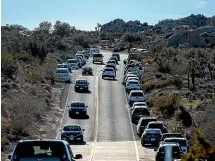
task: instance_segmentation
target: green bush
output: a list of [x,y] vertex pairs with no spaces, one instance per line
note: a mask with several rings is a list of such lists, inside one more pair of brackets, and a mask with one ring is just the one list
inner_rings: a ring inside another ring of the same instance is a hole
[[30,55],[25,51],[23,51],[20,53],[15,54],[15,58],[17,58],[19,60],[26,61],[30,60]]
[[8,76],[8,77],[13,78],[13,76],[16,72],[18,68],[15,63],[13,56],[11,54],[3,53],[1,55],[1,67],[2,73],[3,73]]

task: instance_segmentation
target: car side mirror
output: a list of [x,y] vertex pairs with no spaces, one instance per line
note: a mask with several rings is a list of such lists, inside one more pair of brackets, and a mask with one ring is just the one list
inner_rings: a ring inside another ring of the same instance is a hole
[[87,107],[89,106],[84,106]]
[[156,147],[154,150],[155,151],[157,151]]
[[81,159],[82,157],[82,155],[80,154],[76,154],[74,158],[75,159]]
[[85,129],[82,129],[82,131],[85,131]]
[[8,156],[8,159],[11,159],[12,157],[12,155],[10,153]]
[[71,107],[69,105],[66,107]]

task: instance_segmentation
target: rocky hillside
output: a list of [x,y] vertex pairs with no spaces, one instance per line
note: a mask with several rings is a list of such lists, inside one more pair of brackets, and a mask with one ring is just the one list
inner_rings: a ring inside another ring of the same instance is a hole
[[149,23],[142,23],[139,21],[138,20],[125,22],[124,20],[120,19],[116,19],[112,21],[101,26],[100,31],[103,32],[134,32],[143,31],[147,29],[151,28],[153,27],[147,24]]

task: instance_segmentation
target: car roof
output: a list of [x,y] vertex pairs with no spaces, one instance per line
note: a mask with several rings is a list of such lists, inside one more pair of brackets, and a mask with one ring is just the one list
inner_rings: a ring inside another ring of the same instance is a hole
[[82,127],[78,124],[67,124],[65,126],[64,124],[64,128],[66,126],[77,126]]
[[128,80],[128,82],[140,82],[138,80],[130,79],[132,80]]
[[76,81],[87,81],[87,79],[76,79]]
[[181,133],[165,133],[162,135],[169,135],[176,134],[180,134],[183,135]]
[[182,137],[173,137],[169,138],[165,138],[164,142],[166,140],[188,140],[186,138]]
[[56,70],[69,70],[66,68],[56,68]]
[[134,101],[133,106],[137,104],[146,104],[146,102],[142,102],[144,101],[140,102],[135,102]]
[[131,90],[130,93],[137,93],[135,92],[141,93],[139,92],[143,93],[145,93],[141,90]]
[[144,109],[148,109],[148,107],[146,106],[135,106],[134,109],[140,108],[139,109],[141,108]]
[[38,141],[45,142],[61,142],[65,144],[68,144],[68,142],[64,140],[60,140],[46,139],[37,139],[33,140],[19,140],[18,143],[31,142],[40,142]]
[[107,67],[103,69],[112,69],[112,70],[114,69],[110,67]]
[[157,119],[157,117],[145,116],[143,117],[140,118],[142,119]]
[[72,101],[71,104],[74,103],[83,103],[86,104],[84,102],[80,101]]
[[179,146],[180,145],[176,142],[161,142],[161,145],[164,146],[171,145],[175,146]]
[[162,123],[163,125],[163,121],[152,121],[154,122],[150,122],[148,123],[153,124]]
[[148,128],[144,130],[153,130],[162,131],[160,129],[156,128]]
[[71,60],[78,60],[76,59],[68,59],[68,61]]

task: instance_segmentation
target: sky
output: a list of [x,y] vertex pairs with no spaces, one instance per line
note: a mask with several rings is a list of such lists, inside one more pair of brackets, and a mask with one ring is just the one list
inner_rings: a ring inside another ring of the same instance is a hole
[[215,15],[215,0],[1,0],[1,25],[10,24],[17,24],[22,25],[26,27],[31,30],[38,26],[42,21],[48,21],[52,23],[53,26],[57,19],[58,20],[69,23],[77,29],[86,30],[95,30],[96,23],[104,24],[118,18],[122,19],[126,22],[130,20],[139,20],[141,23],[146,22],[151,25],[157,24],[159,20],[168,19],[166,18],[176,19],[188,16],[191,14],[202,14],[209,17]]

